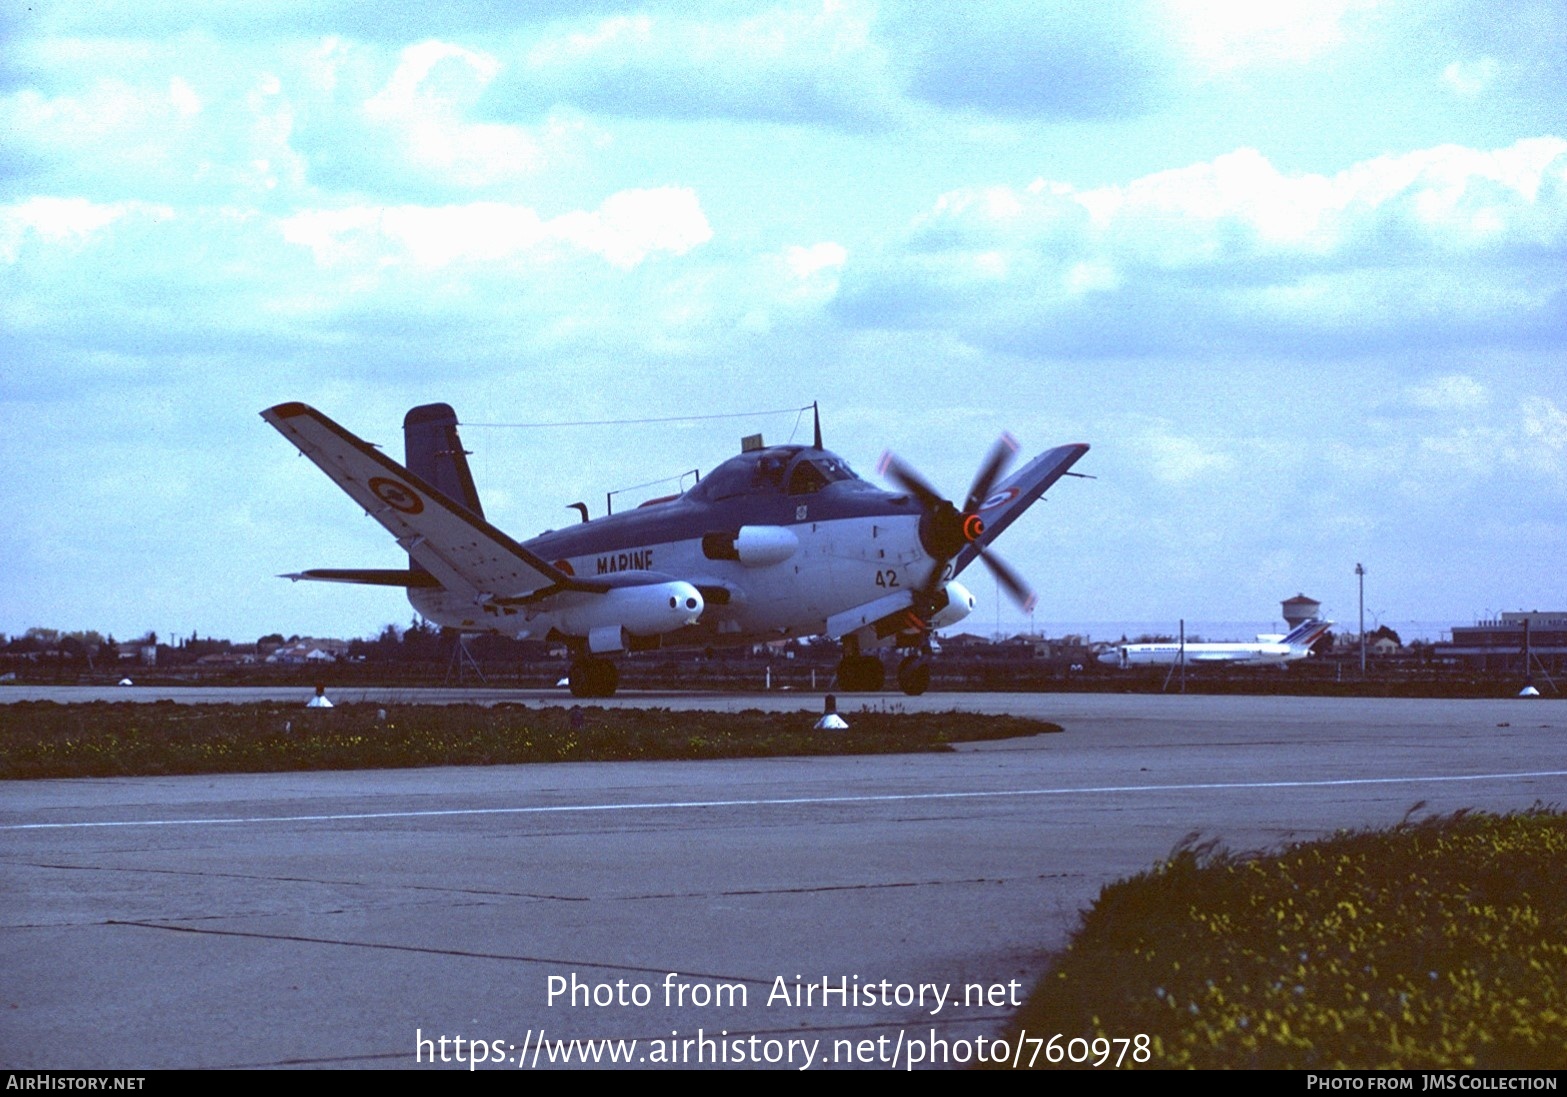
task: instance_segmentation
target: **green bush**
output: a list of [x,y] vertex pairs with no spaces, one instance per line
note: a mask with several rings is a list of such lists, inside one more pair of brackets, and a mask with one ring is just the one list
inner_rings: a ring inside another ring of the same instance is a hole
[[1015,1024],[1031,1033],[1126,1037],[1145,1032],[1152,1040],[1151,1067],[1361,1068],[1561,1068],[1567,1054],[1567,816],[1539,808],[1505,817],[1476,813],[1406,823],[1389,831],[1343,833],[1324,841],[1293,845],[1276,854],[1240,856],[1188,842],[1151,872],[1105,887],[1066,953],[1041,983]]

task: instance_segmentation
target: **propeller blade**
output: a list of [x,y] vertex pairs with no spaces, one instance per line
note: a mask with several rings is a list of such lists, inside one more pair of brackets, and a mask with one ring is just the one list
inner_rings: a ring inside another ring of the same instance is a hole
[[974,478],[962,511],[965,515],[975,513],[990,495],[995,483],[1010,463],[1019,448],[1019,442],[1009,433],[1003,433],[991,450],[984,464]]
[[1026,612],[1032,611],[1037,598],[1032,590],[1011,567],[994,554],[982,548],[979,554],[981,560],[993,574],[999,583],[1018,606]]
[[877,472],[894,482],[915,498],[925,513],[921,521],[921,539],[933,561],[929,574],[916,588],[925,600],[933,600],[948,565],[968,543],[976,548],[980,558],[1014,602],[1026,611],[1032,610],[1036,597],[1028,584],[1000,558],[990,553],[985,546],[983,521],[978,517],[978,509],[988,498],[1018,449],[1018,442],[1009,434],[1004,433],[991,450],[973,481],[963,510],[959,511],[917,473],[890,452],[884,453]]
[[915,497],[924,509],[928,511],[933,510],[944,501],[943,497],[921,477],[892,454],[885,452],[878,466],[878,472],[892,480]]
[[923,581],[916,586],[916,590],[922,595],[928,598],[934,595],[942,585],[940,581],[946,566],[945,561],[936,561],[933,565]]

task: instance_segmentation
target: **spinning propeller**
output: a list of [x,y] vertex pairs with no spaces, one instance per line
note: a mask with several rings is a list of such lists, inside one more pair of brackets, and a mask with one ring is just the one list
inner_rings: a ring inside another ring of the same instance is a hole
[[1036,601],[1033,591],[1003,560],[988,551],[984,540],[985,526],[980,510],[1018,449],[1018,442],[1009,434],[1002,434],[976,475],[961,510],[943,497],[916,472],[889,452],[883,455],[878,471],[893,480],[917,500],[923,511],[919,527],[920,543],[935,562],[930,574],[918,588],[924,602],[916,601],[916,609],[922,617],[928,617],[927,608],[934,603],[946,566],[968,546],[973,545],[979,557],[1014,601],[1027,612]]

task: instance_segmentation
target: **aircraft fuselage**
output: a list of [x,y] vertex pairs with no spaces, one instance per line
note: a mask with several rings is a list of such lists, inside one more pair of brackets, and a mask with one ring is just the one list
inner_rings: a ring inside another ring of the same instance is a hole
[[1099,658],[1102,663],[1124,669],[1144,665],[1169,666],[1184,661],[1187,665],[1218,664],[1249,666],[1280,666],[1309,657],[1312,645],[1326,633],[1332,621],[1312,620],[1297,626],[1291,633],[1281,636],[1259,636],[1258,642],[1194,642],[1183,644],[1170,641],[1119,644],[1105,651]]

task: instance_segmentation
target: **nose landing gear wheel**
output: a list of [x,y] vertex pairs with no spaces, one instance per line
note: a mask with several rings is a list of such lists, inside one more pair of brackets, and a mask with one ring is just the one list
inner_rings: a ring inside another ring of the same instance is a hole
[[919,656],[909,656],[900,663],[897,673],[897,678],[900,689],[907,695],[918,696],[926,692],[930,685],[931,673],[929,665]]

